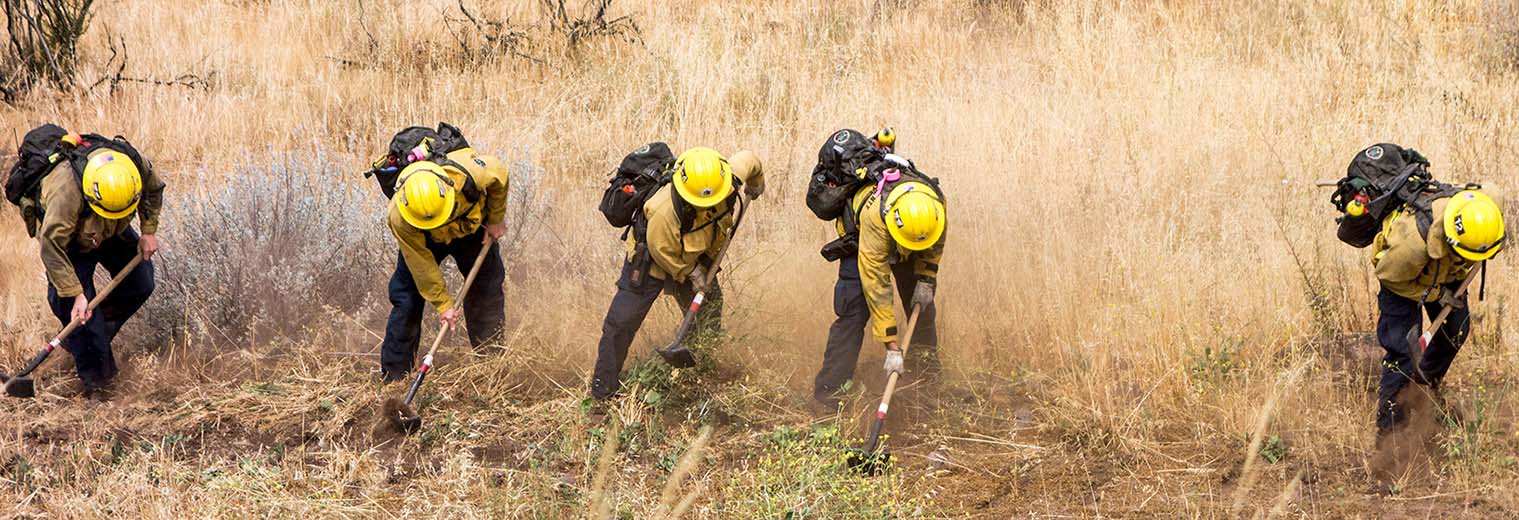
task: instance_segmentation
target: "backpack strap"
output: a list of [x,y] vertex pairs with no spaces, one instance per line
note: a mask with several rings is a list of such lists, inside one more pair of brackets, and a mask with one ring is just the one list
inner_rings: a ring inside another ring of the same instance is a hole
[[465,178],[463,186],[459,187],[460,193],[471,206],[480,201],[483,195],[482,191],[478,186],[469,168],[449,158],[445,155],[439,154],[432,159],[435,163],[445,167],[452,167],[464,174]]
[[1481,188],[1480,184],[1475,183],[1459,186],[1431,181],[1423,192],[1419,193],[1408,203],[1413,210],[1420,236],[1427,240],[1430,228],[1433,224],[1432,204],[1434,200],[1453,196],[1461,191]]

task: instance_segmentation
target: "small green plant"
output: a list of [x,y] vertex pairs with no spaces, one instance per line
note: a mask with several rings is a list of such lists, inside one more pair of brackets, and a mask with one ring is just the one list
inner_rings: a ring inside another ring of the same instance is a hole
[[253,393],[264,395],[275,395],[280,396],[285,395],[288,391],[270,382],[260,382],[246,385],[245,389]]
[[1237,340],[1233,345],[1222,346],[1216,349],[1212,347],[1206,347],[1200,352],[1193,351],[1188,367],[1188,374],[1193,382],[1216,382],[1227,380],[1240,366],[1236,353],[1240,345]]
[[1440,442],[1447,458],[1453,461],[1463,461],[1473,463],[1485,462],[1492,459],[1483,455],[1483,451],[1491,445],[1489,433],[1486,428],[1494,402],[1489,384],[1479,377],[1476,383],[1467,395],[1466,413],[1459,413],[1448,403],[1441,403],[1437,409],[1438,419],[1447,431]]
[[1288,448],[1279,435],[1272,435],[1265,438],[1261,446],[1259,455],[1262,459],[1271,464],[1275,464],[1285,459],[1288,453]]

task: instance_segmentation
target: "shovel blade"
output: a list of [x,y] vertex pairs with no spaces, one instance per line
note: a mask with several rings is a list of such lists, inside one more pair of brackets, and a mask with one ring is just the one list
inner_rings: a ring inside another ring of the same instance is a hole
[[422,419],[413,408],[398,398],[391,398],[386,401],[383,412],[384,416],[396,431],[405,434],[413,434],[421,428]]
[[31,398],[35,397],[35,385],[33,379],[27,376],[21,376],[11,377],[0,374],[0,379],[4,379],[4,390],[6,394],[13,397],[26,398]]
[[657,353],[669,364],[673,367],[682,369],[696,366],[696,362],[693,351],[683,346],[673,345],[664,349],[657,350]]
[[894,461],[890,451],[868,452],[861,450],[851,450],[847,460],[848,467],[861,474],[873,476],[885,473]]
[[1407,375],[1420,384],[1426,384],[1426,379],[1422,370],[1422,360],[1424,353],[1423,332],[1418,328],[1414,328],[1409,331],[1407,337],[1409,357],[1414,368],[1414,373]]

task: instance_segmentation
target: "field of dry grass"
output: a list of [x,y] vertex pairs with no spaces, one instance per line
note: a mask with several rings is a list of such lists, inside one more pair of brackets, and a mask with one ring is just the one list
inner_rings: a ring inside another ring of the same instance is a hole
[[[673,505],[663,487],[702,425],[715,426],[710,445],[673,497],[695,496],[688,516],[714,518],[983,517],[1501,517],[1519,514],[1519,344],[1512,332],[1514,254],[1497,256],[1468,342],[1447,379],[1447,395],[1465,421],[1434,422],[1409,450],[1373,452],[1375,286],[1364,254],[1333,239],[1332,209],[1313,181],[1340,177],[1350,156],[1371,142],[1395,141],[1424,151],[1442,179],[1482,181],[1519,216],[1512,156],[1519,152],[1519,32],[1513,6],[1480,0],[1140,2],[1051,0],[615,2],[599,24],[574,0],[563,17],[534,1],[458,1],[123,0],[101,4],[84,43],[79,90],[40,88],[0,110],[6,150],[40,121],[132,137],[169,181],[159,293],[116,348],[125,370],[120,396],[106,404],[79,399],[65,354],[42,371],[38,400],[0,402],[0,510],[22,517],[584,517],[600,503],[624,519],[657,516]],[[895,127],[901,151],[944,182],[954,222],[938,295],[947,381],[909,386],[889,430],[901,463],[888,478],[853,478],[836,464],[878,389],[880,352],[867,348],[859,374],[866,387],[841,417],[811,418],[804,407],[830,318],[833,268],[815,253],[833,229],[807,213],[801,199],[818,145],[837,127]],[[392,438],[369,428],[381,397],[401,390],[377,387],[369,357],[388,309],[382,292],[395,253],[380,218],[384,201],[359,172],[398,127],[442,121],[458,124],[477,146],[513,164],[508,262],[508,341],[482,356],[455,342],[421,396],[427,427],[416,437]],[[622,154],[649,140],[757,152],[772,186],[746,223],[727,278],[730,335],[710,371],[672,374],[647,358],[675,327],[674,305],[657,306],[635,347],[629,376],[641,389],[605,423],[591,423],[579,405],[620,257],[616,233],[593,210],[607,173]],[[14,211],[0,211],[0,365],[13,370],[54,330],[39,260]],[[117,72],[109,41],[128,57],[122,76],[189,83],[92,82]],[[1372,493],[1376,468],[1396,473],[1390,493]]]

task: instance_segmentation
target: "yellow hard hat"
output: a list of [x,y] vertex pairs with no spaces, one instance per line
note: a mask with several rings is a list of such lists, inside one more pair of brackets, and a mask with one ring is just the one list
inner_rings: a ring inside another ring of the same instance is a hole
[[1448,244],[1463,258],[1473,261],[1487,260],[1500,250],[1505,236],[1505,224],[1499,207],[1492,199],[1482,192],[1473,190],[1464,190],[1453,196],[1446,206],[1442,221]]
[[715,206],[727,198],[733,191],[732,170],[726,159],[718,151],[704,147],[697,147],[685,151],[676,160],[675,170],[672,179],[676,192],[685,200],[694,206],[704,208]]
[[938,242],[946,228],[946,217],[944,205],[933,190],[925,184],[917,182],[906,182],[892,189],[884,203],[886,209],[885,222],[889,232],[895,241],[904,248],[913,251],[920,251],[930,248]]
[[403,219],[416,228],[423,230],[435,229],[448,221],[454,211],[456,202],[456,191],[450,178],[441,166],[431,161],[418,161],[407,166],[400,175],[401,185],[395,200]]
[[134,212],[140,200],[142,180],[138,168],[126,154],[113,150],[106,149],[91,155],[82,174],[82,186],[84,197],[93,211],[102,217],[113,220],[125,218]]

